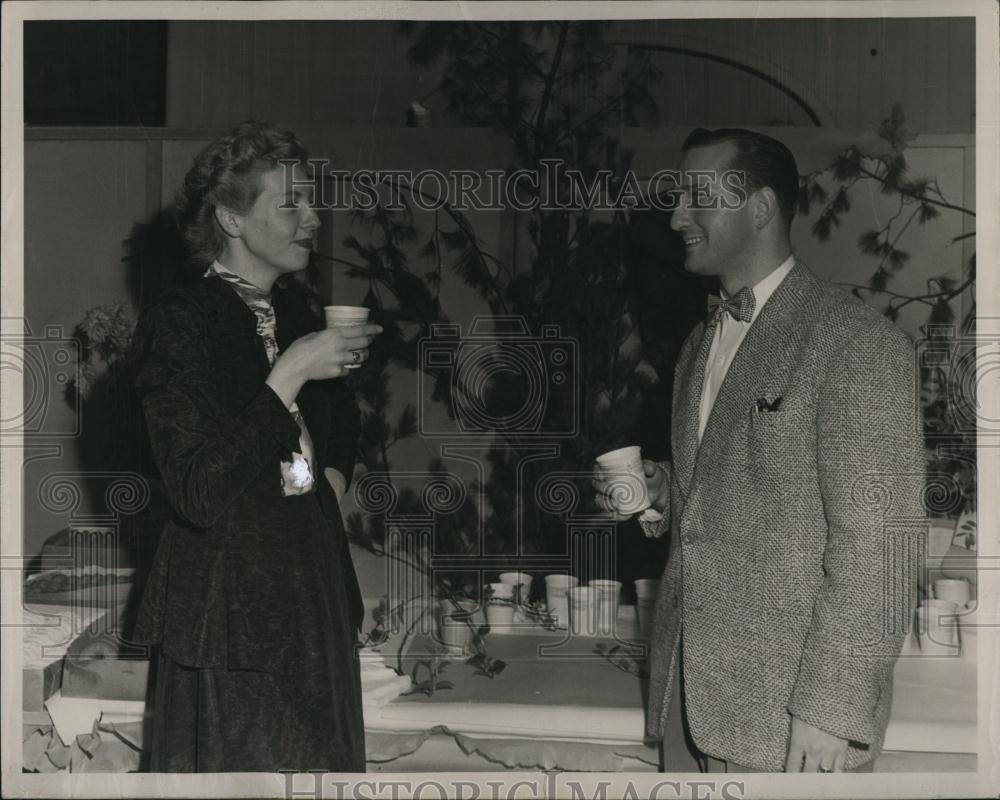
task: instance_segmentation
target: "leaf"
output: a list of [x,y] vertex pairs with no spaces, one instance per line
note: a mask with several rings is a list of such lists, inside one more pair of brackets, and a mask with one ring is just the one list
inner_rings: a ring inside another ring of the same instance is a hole
[[452,231],[443,231],[439,234],[442,242],[448,249],[455,251],[460,251],[465,249],[468,243],[468,237],[465,232],[458,230]]
[[882,179],[882,185],[880,190],[883,194],[890,195],[898,193],[900,185],[905,176],[906,166],[905,159],[900,155],[887,157],[885,164],[886,169]]
[[435,270],[424,274],[424,279],[431,291],[439,291],[442,281],[442,277],[440,273]]
[[824,213],[817,218],[812,227],[812,233],[819,241],[824,242],[829,240],[831,232],[830,218]]
[[[436,257],[438,254],[438,250],[437,245],[434,239],[430,238],[417,252],[418,256],[422,258],[429,259]],[[429,275],[434,273],[428,273]]]
[[928,320],[928,324],[933,325],[948,325],[954,322],[954,312],[947,300],[941,299],[936,302],[932,308]]
[[834,215],[839,215],[847,212],[851,209],[850,199],[844,187],[841,187],[831,204],[831,210]]
[[811,185],[809,193],[809,197],[812,202],[825,202],[828,197],[828,193],[822,185],[816,180]]
[[878,292],[885,291],[888,283],[889,275],[883,268],[879,268],[870,278],[868,284],[872,290]]
[[835,159],[832,165],[832,169],[834,176],[837,181],[844,182],[852,180],[860,174],[860,153],[854,146],[848,148]]
[[887,141],[894,150],[902,149],[907,141],[911,140],[916,137],[903,127],[905,118],[901,104],[895,103],[888,118],[881,120],[878,132],[879,137]]
[[918,222],[922,224],[939,216],[939,211],[933,206],[927,203],[921,203],[918,216]]
[[909,253],[893,248],[892,247],[887,257],[890,268],[894,271],[900,270],[906,263],[909,259]]
[[876,255],[880,246],[881,236],[880,232],[873,230],[867,230],[860,235],[858,239],[858,247],[863,253],[871,255]]
[[396,440],[408,439],[417,433],[417,415],[415,407],[411,404],[407,404],[398,418],[394,434]]

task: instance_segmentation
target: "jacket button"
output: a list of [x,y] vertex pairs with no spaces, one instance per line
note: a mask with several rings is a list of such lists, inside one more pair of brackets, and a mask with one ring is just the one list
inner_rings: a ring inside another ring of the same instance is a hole
[[685,533],[680,537],[683,544],[688,545],[692,544],[695,540],[695,537],[693,535]]

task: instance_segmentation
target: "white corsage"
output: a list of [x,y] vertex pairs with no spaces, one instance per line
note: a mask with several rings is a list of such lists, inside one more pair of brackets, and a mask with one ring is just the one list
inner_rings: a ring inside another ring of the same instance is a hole
[[285,461],[281,462],[282,488],[284,496],[299,495],[306,493],[312,489],[314,482],[313,472],[309,462],[301,453],[293,452],[291,462]]

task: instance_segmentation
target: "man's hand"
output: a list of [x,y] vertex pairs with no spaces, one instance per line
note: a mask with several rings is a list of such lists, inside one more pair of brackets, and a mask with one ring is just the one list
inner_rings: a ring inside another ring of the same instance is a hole
[[784,772],[812,772],[823,771],[838,772],[843,771],[848,748],[848,741],[829,734],[799,719],[793,715],[791,719],[791,730],[788,754]]
[[[646,488],[651,507],[662,513],[667,507],[669,503],[669,487],[665,471],[657,466],[655,462],[648,460],[642,460]],[[597,505],[616,520],[624,520],[630,518],[632,514],[623,514],[619,511],[614,494],[610,489],[614,484],[614,478],[609,476],[600,465],[594,464],[592,486],[595,492]],[[619,475],[618,481],[622,480]]]

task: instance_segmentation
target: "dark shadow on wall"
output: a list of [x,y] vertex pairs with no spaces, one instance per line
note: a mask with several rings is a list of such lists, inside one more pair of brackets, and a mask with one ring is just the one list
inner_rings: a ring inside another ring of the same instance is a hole
[[[630,219],[629,258],[636,288],[640,327],[647,354],[661,380],[647,394],[637,422],[635,438],[642,448],[644,457],[656,460],[670,459],[671,404],[675,363],[683,342],[694,327],[704,318],[708,293],[715,290],[716,282],[684,271],[684,247],[681,237],[670,229],[670,212],[650,209],[633,211]],[[646,537],[636,522],[620,527],[617,553],[620,579],[626,588],[626,600],[634,602],[632,581],[639,578],[659,577],[666,561],[668,545],[667,537],[652,540]]]
[[[101,547],[72,555],[75,563],[134,568],[135,572],[122,618],[124,636],[127,640],[169,510],[149,447],[144,417],[134,389],[127,348],[134,320],[129,312],[125,336],[116,336],[112,344],[104,334],[106,326],[78,324],[74,334],[81,342],[84,362],[93,368],[79,399],[80,433],[76,445],[87,509],[97,516],[114,516],[116,510],[108,507],[109,476],[131,473],[140,475],[148,488],[149,501],[136,513],[118,514],[118,529],[113,552],[100,552]],[[141,314],[167,291],[195,280],[201,271],[189,258],[175,225],[172,210],[159,212],[146,222],[136,222],[123,245],[123,263],[129,304]],[[75,521],[45,541],[39,556],[28,565],[27,575],[57,565],[64,566],[71,547],[78,550],[72,529]],[[67,391],[80,392],[80,384],[68,386]]]

